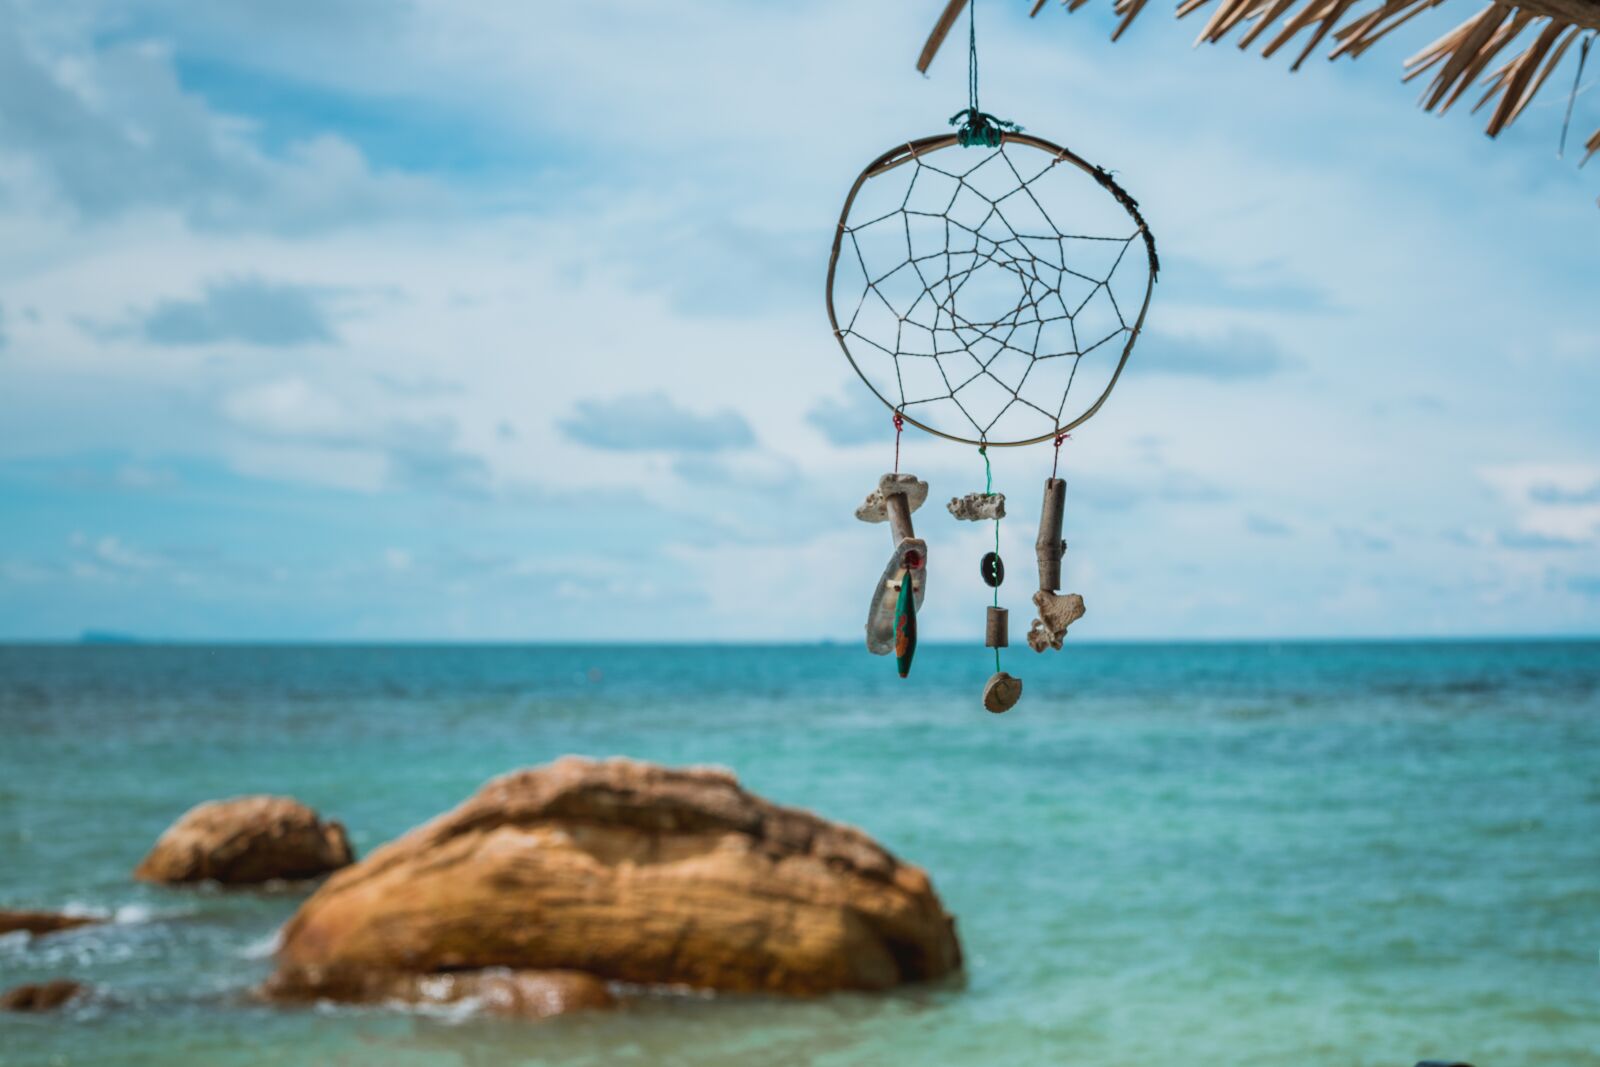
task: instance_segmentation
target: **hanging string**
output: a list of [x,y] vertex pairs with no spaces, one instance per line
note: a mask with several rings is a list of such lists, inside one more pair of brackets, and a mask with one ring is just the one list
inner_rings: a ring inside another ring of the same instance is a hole
[[904,420],[900,411],[894,411],[893,416],[893,423],[895,430],[894,472],[897,476],[899,471],[900,453],[900,442],[904,424]]
[[958,143],[964,147],[980,146],[993,148],[1001,146],[1004,131],[1021,132],[1022,126],[980,111],[978,81],[978,56],[975,31],[975,14],[976,0],[970,0],[968,5],[969,25],[969,106],[949,119],[950,126],[958,126]]
[[[992,485],[992,469],[987,452],[987,446],[984,444],[979,446],[979,453],[984,458],[986,475],[984,496],[988,497],[993,496]],[[998,560],[1000,553],[1000,521],[997,517],[993,522],[994,532],[994,553]],[[998,674],[1001,666],[1000,650],[997,646],[994,651],[995,659],[995,669]],[[993,588],[992,605],[998,608],[998,583]]]
[[1579,92],[1581,80],[1589,52],[1597,32],[1593,30],[1581,44],[1579,61],[1572,88],[1567,105],[1558,147],[1558,159],[1564,158],[1564,152],[1576,98]]
[[1054,440],[1054,449],[1055,449],[1051,476],[1052,480],[1056,479],[1058,470],[1061,448],[1064,441],[1070,439],[1070,434],[1064,432],[1057,435]]

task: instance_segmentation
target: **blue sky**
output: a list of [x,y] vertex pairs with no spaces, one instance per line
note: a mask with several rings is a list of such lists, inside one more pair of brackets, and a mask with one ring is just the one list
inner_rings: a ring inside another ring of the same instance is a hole
[[[939,4],[346,1],[0,0],[0,637],[71,638],[88,629],[184,639],[855,639],[887,543],[851,511],[892,461],[893,429],[838,353],[822,309],[822,276],[840,201],[859,168],[892,143],[936,131],[965,100],[963,54],[952,46],[922,79],[911,65]],[[980,9],[985,106],[1114,169],[1145,207],[1164,259],[1148,329],[1110,403],[1067,444],[1069,582],[1090,608],[1073,632],[1096,638],[1596,633],[1600,628],[1600,207],[1600,170],[1553,158],[1565,95],[1554,90],[1495,143],[1481,135],[1481,116],[1420,114],[1397,64],[1450,20],[1422,21],[1353,64],[1312,61],[1298,74],[1227,47],[1190,48],[1199,26],[1152,9],[1114,46],[1109,9],[1024,17],[1029,4],[990,0]],[[975,565],[988,533],[929,510],[921,516],[933,568],[924,633],[958,640],[978,633],[987,596]],[[995,484],[1013,500],[1002,549],[1026,561],[1049,448],[995,452]],[[908,432],[903,459],[941,499],[983,487],[975,452]],[[1600,94],[1583,93],[1573,128],[1600,123]],[[1002,590],[1024,616],[1023,582]]]

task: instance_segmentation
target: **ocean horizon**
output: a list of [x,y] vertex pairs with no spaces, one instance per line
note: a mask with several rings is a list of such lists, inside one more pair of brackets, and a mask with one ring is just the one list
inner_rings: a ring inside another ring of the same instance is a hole
[[[65,1019],[19,1017],[5,1027],[4,1064],[463,1064],[1007,1062],[1132,1067],[1174,1058],[1257,1067],[1405,1067],[1428,1056],[1502,1065],[1600,1063],[1596,973],[1600,922],[1600,642],[1579,640],[1223,643],[1078,642],[1056,654],[1004,653],[1027,688],[1012,713],[987,715],[978,698],[993,657],[969,645],[925,645],[906,681],[887,662],[850,645],[0,645],[0,907],[66,908],[115,920],[46,938],[0,937],[0,985],[72,976],[93,990]],[[613,1012],[520,1025],[461,1012],[269,1007],[250,996],[270,971],[275,934],[308,890],[229,891],[138,886],[128,875],[160,832],[194,803],[247,793],[290,794],[344,823],[360,856],[462,801],[490,777],[574,754],[729,767],[751,791],[861,828],[930,875],[961,935],[967,964],[960,978],[879,995],[849,994],[792,1002],[742,996],[656,995]]]

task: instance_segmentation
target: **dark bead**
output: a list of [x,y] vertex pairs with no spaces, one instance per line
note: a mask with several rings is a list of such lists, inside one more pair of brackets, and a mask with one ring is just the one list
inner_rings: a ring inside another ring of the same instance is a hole
[[1005,570],[1003,562],[997,553],[990,552],[984,555],[980,563],[980,573],[987,585],[993,588],[997,588],[1004,582]]

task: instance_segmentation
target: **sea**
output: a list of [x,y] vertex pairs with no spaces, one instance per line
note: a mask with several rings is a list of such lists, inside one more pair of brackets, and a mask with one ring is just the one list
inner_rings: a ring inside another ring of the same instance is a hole
[[[925,645],[908,680],[857,646],[0,646],[0,906],[64,909],[107,917],[105,924],[42,938],[0,937],[0,987],[63,976],[89,983],[91,994],[58,1014],[0,1016],[0,1063],[158,1065],[870,1065],[1408,1067],[1426,1058],[1493,1067],[1600,1066],[1600,642],[1094,644],[1070,642],[1060,653],[1007,649],[1004,666],[1026,683],[1020,705],[1001,717],[983,711],[979,695],[994,662],[982,648]],[[525,1023],[460,1012],[266,1006],[251,995],[270,970],[276,932],[309,890],[299,885],[244,891],[139,886],[129,873],[161,831],[196,802],[249,793],[291,794],[345,824],[361,854],[460,802],[492,776],[573,753],[728,767],[760,795],[862,827],[899,856],[925,868],[957,923],[967,962],[960,978],[891,992],[793,1000],[662,992],[612,1012]]]

